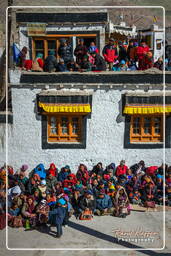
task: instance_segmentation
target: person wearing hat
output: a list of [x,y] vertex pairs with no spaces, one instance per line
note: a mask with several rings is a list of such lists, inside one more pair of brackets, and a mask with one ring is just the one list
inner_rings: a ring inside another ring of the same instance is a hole
[[100,191],[98,196],[96,200],[96,208],[95,212],[98,216],[112,213],[113,211],[113,206],[112,201],[109,195],[106,194],[102,191]]
[[64,59],[60,58],[59,60],[59,64],[58,62],[56,70],[58,72],[67,72],[68,70],[66,64],[65,65]]
[[57,63],[58,65],[56,57],[53,55],[55,55],[55,51],[54,50],[50,50],[52,51],[49,51],[49,55],[48,56],[45,60],[44,67],[44,71],[47,72],[55,72],[57,67]]
[[93,212],[94,212],[94,211],[96,207],[96,202],[94,198],[93,193],[91,190],[86,190],[82,196],[80,196],[78,204],[78,208],[79,206],[78,210],[80,214],[83,212],[89,210],[87,211]]
[[46,193],[47,189],[46,182],[45,178],[43,181],[42,179],[39,186],[38,184],[38,188],[40,196],[41,197],[43,197],[43,194]]
[[81,65],[83,61],[84,56],[87,54],[87,48],[84,44],[84,39],[81,38],[79,41],[79,43],[76,47],[74,51],[74,55],[76,56],[76,63],[81,66]]
[[58,54],[60,58],[64,60],[64,64],[67,65],[68,63],[69,62],[70,62],[73,57],[72,54],[72,49],[71,44],[70,44],[65,40],[67,39],[62,39],[64,40],[61,40],[59,49],[58,50]]
[[102,53],[107,64],[108,64],[109,68],[109,70],[112,70],[113,66],[113,64],[116,60],[118,58],[118,54],[116,46],[114,44],[114,40],[115,39],[111,38],[110,37],[109,42],[108,44],[104,46]]
[[119,71],[127,71],[128,68],[125,60],[123,58],[120,62],[119,67]]
[[36,212],[38,220],[38,223],[41,224],[46,224],[48,220],[48,217],[50,208],[46,200],[47,199],[42,199],[36,208]]
[[83,72],[87,72],[92,70],[92,65],[89,60],[89,56],[87,55],[86,54],[83,58],[82,63],[80,65],[80,70],[78,71]]
[[65,199],[61,198],[57,201],[56,208],[54,210],[49,212],[49,218],[50,222],[54,219],[57,231],[56,237],[59,238],[61,237],[63,233],[62,226],[66,213],[66,206],[67,204]]
[[67,63],[67,67],[68,71],[78,71],[80,68],[78,64],[74,61],[74,58],[73,58]]
[[121,41],[119,41],[118,44],[119,54],[118,59],[119,61],[124,60],[126,62],[128,60],[127,51],[125,47],[124,46],[123,42]]

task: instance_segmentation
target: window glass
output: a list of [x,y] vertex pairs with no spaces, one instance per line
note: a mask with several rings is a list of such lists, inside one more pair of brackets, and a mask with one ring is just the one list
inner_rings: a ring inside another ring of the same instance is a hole
[[133,123],[133,133],[136,134],[140,134],[140,119],[141,118],[138,117],[134,118]]
[[144,133],[146,134],[150,134],[151,132],[151,118],[144,118]]
[[156,134],[160,134],[161,130],[161,117],[157,117],[155,118],[154,119],[154,133]]
[[69,130],[68,132],[68,118],[66,117],[62,117],[62,121],[61,119],[62,123],[61,121],[62,130],[62,134],[68,134]]
[[72,133],[74,134],[78,134],[79,128],[79,119],[77,117],[73,117],[75,118],[72,118]]
[[56,117],[51,117],[50,120],[50,133],[53,134],[57,134],[57,127],[56,126],[57,122]]

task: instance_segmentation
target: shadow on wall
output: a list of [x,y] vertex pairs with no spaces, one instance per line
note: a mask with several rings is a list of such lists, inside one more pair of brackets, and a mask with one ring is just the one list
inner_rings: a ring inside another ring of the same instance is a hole
[[122,97],[118,103],[119,113],[116,119],[117,124],[118,123],[125,122],[125,118],[122,114],[123,110],[123,100]]

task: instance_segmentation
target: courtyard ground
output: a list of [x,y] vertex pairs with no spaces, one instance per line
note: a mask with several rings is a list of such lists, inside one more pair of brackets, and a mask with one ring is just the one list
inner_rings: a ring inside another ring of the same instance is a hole
[[[132,212],[132,214],[125,219],[116,218],[111,216],[94,217],[93,221],[84,221],[76,220],[73,216],[70,220],[70,225],[64,228],[64,233],[63,237],[59,239],[55,238],[55,227],[51,228],[51,232],[45,233],[49,230],[39,230],[26,231],[22,228],[16,229],[9,228],[8,240],[8,247],[13,248],[66,248],[71,248],[75,249],[84,248],[92,248],[94,251],[69,251],[71,252],[63,251],[44,251],[39,250],[33,251],[17,251],[19,250],[12,251],[5,249],[5,230],[0,232],[0,237],[1,247],[0,256],[7,255],[20,256],[20,254],[28,256],[49,256],[58,254],[59,256],[68,255],[68,253],[71,255],[91,256],[112,255],[128,255],[132,256],[137,255],[170,255],[171,251],[171,216],[170,211],[166,213],[166,245],[165,250],[161,251],[154,250],[140,251],[139,248],[157,248],[163,246],[163,232],[162,234],[163,226],[162,220],[163,214],[162,212]],[[154,237],[154,242],[140,242],[118,241],[114,232],[117,229],[127,232],[128,231],[135,231],[140,230],[154,232],[158,233]],[[116,251],[95,251],[95,248],[100,248],[104,249],[115,248],[119,250]],[[120,251],[119,249],[136,248],[137,246],[137,251]]]

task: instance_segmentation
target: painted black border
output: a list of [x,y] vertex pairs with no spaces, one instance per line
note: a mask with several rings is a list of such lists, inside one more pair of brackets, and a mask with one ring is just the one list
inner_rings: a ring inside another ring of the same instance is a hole
[[42,149],[84,149],[86,148],[87,134],[87,119],[90,118],[91,114],[89,114],[83,117],[83,132],[82,143],[77,144],[71,143],[65,144],[67,143],[49,143],[47,139],[47,117],[46,115],[42,115],[41,118],[41,131],[42,137],[41,135],[42,141]]
[[131,116],[127,115],[125,115],[125,122],[124,139],[124,148],[131,149],[152,149],[163,148],[163,143],[159,144],[155,143],[151,143],[149,144],[145,143],[139,144],[141,143],[131,143],[130,140],[130,126]]

